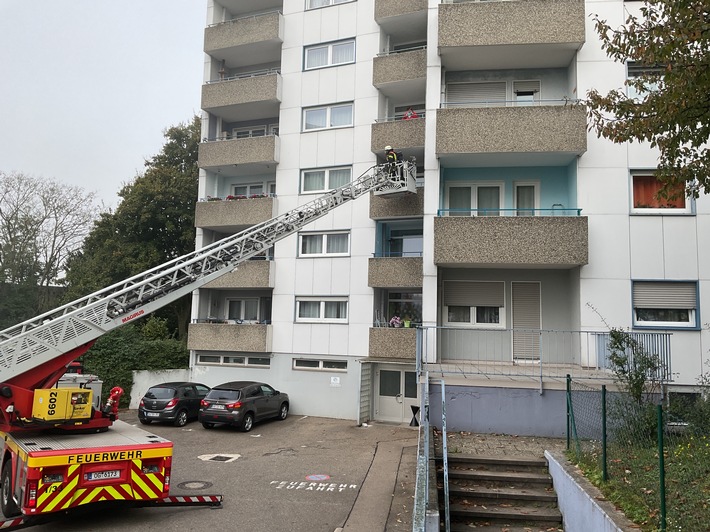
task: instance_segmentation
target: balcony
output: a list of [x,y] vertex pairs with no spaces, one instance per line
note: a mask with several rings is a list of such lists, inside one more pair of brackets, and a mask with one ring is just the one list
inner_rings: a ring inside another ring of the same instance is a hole
[[375,57],[373,63],[373,85],[386,96],[395,98],[399,101],[413,102],[424,99],[426,87],[426,49],[421,46],[415,49],[399,51]]
[[542,105],[527,106],[473,107],[459,107],[440,109],[437,115],[437,130],[436,151],[444,166],[510,166],[533,165],[566,165],[587,150],[587,130],[586,109],[580,105],[552,105],[544,101]]
[[241,74],[225,80],[205,84],[202,88],[202,109],[228,122],[246,121],[278,116],[280,104],[282,97],[282,77],[277,71],[267,70],[260,71]]
[[423,259],[420,257],[375,257],[368,260],[368,286],[375,288],[421,288],[423,281]]
[[198,323],[189,324],[187,348],[191,350],[210,351],[245,352],[270,353],[272,348],[272,326],[260,324]]
[[247,15],[207,27],[205,31],[204,42],[204,51],[213,58],[224,62],[231,68],[279,62],[281,57],[281,47],[283,40],[283,17],[281,13],[276,11],[254,15]]
[[427,10],[428,4],[427,0],[375,0],[375,20],[387,35],[398,37],[399,42],[409,42],[426,40]]
[[500,1],[444,3],[439,5],[439,52],[443,67],[449,70],[470,70],[567,67],[585,41],[585,9],[583,0],[528,0],[524,1]]
[[274,197],[261,197],[230,200],[200,201],[196,204],[195,219],[195,227],[214,230],[222,233],[229,232],[236,232],[268,220],[274,217]]
[[423,161],[424,153],[425,129],[425,120],[424,113],[419,113],[419,118],[408,120],[397,119],[390,117],[381,119],[372,125],[371,132],[371,150],[377,154],[383,154],[385,146],[390,145],[404,152],[405,157],[412,155],[416,157],[417,161]]
[[372,327],[369,331],[369,357],[381,359],[394,359],[415,361],[416,357],[416,328],[402,328]]
[[274,288],[274,273],[272,267],[273,260],[249,260],[240,264],[238,268],[232,272],[224,275],[206,284],[203,288],[212,289],[230,289],[253,288]]
[[199,145],[198,156],[198,164],[200,168],[225,175],[255,175],[273,172],[273,165],[278,164],[280,149],[280,138],[275,135],[266,135],[268,136],[242,138],[223,140],[215,140],[209,139]]
[[395,197],[390,197],[379,195],[370,194],[370,218],[374,220],[397,218],[419,217],[423,216],[424,188],[419,187],[416,194],[406,194]]
[[457,266],[515,268],[543,267],[548,268],[571,268],[588,264],[588,218],[580,216],[452,216],[434,218],[434,263],[438,266]]

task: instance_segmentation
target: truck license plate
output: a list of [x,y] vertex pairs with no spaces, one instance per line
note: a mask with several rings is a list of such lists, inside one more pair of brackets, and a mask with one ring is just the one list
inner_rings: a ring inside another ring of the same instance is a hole
[[100,471],[92,472],[88,473],[87,478],[90,481],[96,480],[100,480],[113,479],[120,478],[120,470],[109,470],[107,471]]

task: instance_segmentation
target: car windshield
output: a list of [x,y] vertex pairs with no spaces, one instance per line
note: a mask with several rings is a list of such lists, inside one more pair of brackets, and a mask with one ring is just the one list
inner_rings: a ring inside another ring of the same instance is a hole
[[212,389],[207,395],[206,399],[216,400],[227,400],[229,401],[238,400],[240,395],[240,391],[236,390]]
[[149,389],[145,396],[150,399],[170,399],[174,397],[176,392],[173,388],[158,387],[154,387]]

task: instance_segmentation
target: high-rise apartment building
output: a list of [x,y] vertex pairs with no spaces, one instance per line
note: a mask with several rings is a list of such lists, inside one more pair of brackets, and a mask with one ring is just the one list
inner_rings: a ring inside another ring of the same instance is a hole
[[590,13],[620,26],[627,11],[637,12],[641,2],[562,0],[486,1],[384,0],[208,0],[203,93],[203,141],[199,149],[200,183],[196,216],[197,248],[310,201],[315,195],[346,183],[384,160],[385,145],[417,160],[417,194],[389,199],[371,195],[347,204],[195,293],[189,339],[193,375],[210,384],[233,380],[261,380],[290,393],[293,412],[358,420],[408,421],[419,401],[415,362],[417,351],[460,400],[451,404],[450,416],[489,413],[485,428],[534,433],[560,434],[564,429],[564,375],[604,378],[606,330],[615,326],[645,335],[669,366],[675,390],[694,384],[708,356],[709,334],[702,326],[703,294],[710,284],[710,205],[706,198],[661,203],[654,197],[656,153],[644,144],[615,145],[587,131],[586,109],[577,103],[592,86],[602,92],[622,86],[638,65],[613,63],[601,50]]

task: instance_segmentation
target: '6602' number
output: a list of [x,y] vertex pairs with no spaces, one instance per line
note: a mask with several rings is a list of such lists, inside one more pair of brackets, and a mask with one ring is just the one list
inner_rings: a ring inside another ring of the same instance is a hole
[[50,391],[49,398],[48,415],[52,416],[56,414],[57,401],[58,393],[55,391]]

